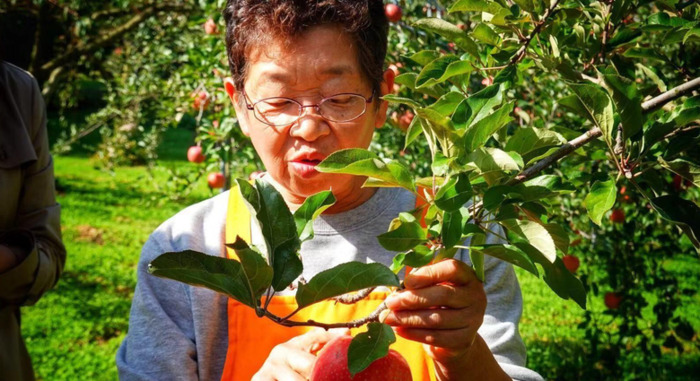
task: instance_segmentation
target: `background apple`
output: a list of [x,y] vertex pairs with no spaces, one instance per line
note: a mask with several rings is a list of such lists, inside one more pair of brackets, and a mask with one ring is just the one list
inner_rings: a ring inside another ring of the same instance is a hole
[[348,369],[348,360],[347,356],[350,343],[352,340],[352,336],[340,336],[327,343],[319,353],[313,368],[310,379],[312,381],[411,381],[412,379],[410,368],[407,362],[399,353],[392,349],[390,349],[388,354],[370,364],[366,369],[352,377]]
[[618,308],[621,301],[622,301],[622,297],[616,293],[613,292],[609,292],[605,294],[604,298],[604,302],[606,306],[610,309],[616,309]]
[[625,220],[625,214],[623,210],[621,209],[614,209],[611,214],[610,216],[610,220],[614,223],[623,223]]
[[215,189],[216,188],[221,188],[224,186],[225,182],[225,178],[223,174],[219,172],[213,172],[208,175],[207,180],[210,187]]
[[399,126],[401,130],[406,131],[407,131],[411,123],[414,118],[414,113],[410,111],[406,111],[400,116],[399,121]]
[[402,15],[402,11],[400,7],[398,5],[391,3],[385,5],[385,13],[387,17],[388,20],[395,23],[401,20]]
[[211,18],[206,21],[204,25],[204,29],[206,34],[213,35],[218,34],[218,27],[216,23],[213,19],[212,20]]
[[573,255],[564,255],[562,259],[563,262],[565,266],[571,273],[575,273],[579,267],[580,266],[580,262],[579,258]]
[[204,161],[205,157],[202,152],[202,148],[199,146],[190,146],[187,152],[187,157],[188,161],[195,163],[200,163]]

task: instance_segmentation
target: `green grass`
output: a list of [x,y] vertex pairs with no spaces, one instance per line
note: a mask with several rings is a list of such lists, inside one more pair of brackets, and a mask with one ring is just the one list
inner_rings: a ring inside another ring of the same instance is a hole
[[[161,223],[186,206],[212,195],[201,178],[192,192],[178,201],[171,201],[153,191],[154,187],[144,167],[119,168],[113,173],[101,171],[96,163],[77,153],[71,156],[54,157],[59,200],[62,206],[62,231],[68,254],[65,271],[57,287],[46,295],[34,306],[23,310],[22,328],[39,378],[45,380],[112,380],[117,378],[114,356],[128,328],[128,316],[135,283],[135,268],[142,246],[150,233]],[[522,271],[518,271],[525,303],[521,325],[521,333],[528,347],[529,365],[549,379],[577,379],[575,369],[568,374],[560,364],[573,364],[578,367],[593,366],[571,360],[586,349],[582,331],[577,326],[585,314],[574,302],[561,300],[540,280]],[[649,363],[645,358],[637,358],[633,363],[644,367],[664,370],[657,379],[689,380],[700,371],[700,352],[696,350],[682,356],[668,354],[658,363]],[[163,165],[172,168],[191,165],[184,160],[184,153],[192,138],[191,131],[170,130],[166,135],[162,149]],[[700,263],[696,257],[683,257],[668,264],[687,285],[700,289]],[[696,329],[700,328],[700,302],[696,296],[680,309],[684,315],[690,317]],[[155,182],[165,182],[169,172],[157,169]],[[591,306],[594,311],[603,309],[601,301],[594,301]]]

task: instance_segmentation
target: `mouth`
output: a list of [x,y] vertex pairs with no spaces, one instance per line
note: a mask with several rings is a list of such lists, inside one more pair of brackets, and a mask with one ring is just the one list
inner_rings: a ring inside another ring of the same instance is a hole
[[316,166],[323,160],[323,156],[319,154],[308,154],[304,155],[301,155],[294,159],[290,161],[292,171],[303,178],[309,178],[318,174],[319,173],[316,169]]

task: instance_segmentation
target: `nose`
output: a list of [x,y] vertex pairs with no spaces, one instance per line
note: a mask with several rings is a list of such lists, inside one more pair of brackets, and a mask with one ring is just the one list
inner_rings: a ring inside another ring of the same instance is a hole
[[319,113],[318,105],[306,105],[301,107],[303,112],[299,118],[292,126],[290,130],[290,135],[293,137],[303,139],[307,141],[314,141],[330,133],[330,127],[327,122]]

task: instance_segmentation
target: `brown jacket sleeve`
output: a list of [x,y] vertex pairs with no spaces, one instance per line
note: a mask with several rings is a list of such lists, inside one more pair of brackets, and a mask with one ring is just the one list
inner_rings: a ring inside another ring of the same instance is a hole
[[63,269],[66,253],[61,239],[60,222],[60,207],[56,202],[52,158],[49,152],[45,107],[38,84],[29,74],[11,65],[0,62],[0,131],[0,206],[0,244],[24,248],[25,257],[18,265],[0,275],[0,305],[32,305],[48,290],[54,286]]

